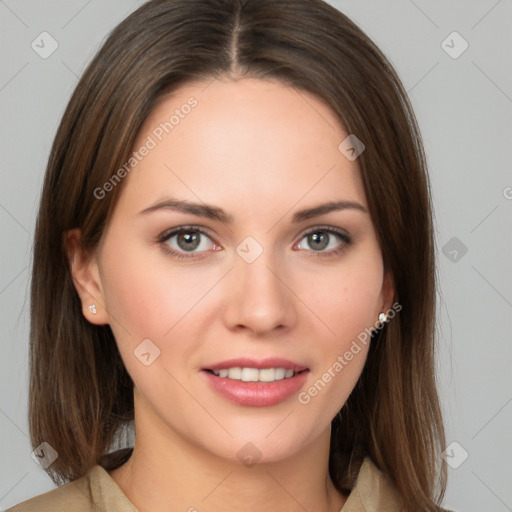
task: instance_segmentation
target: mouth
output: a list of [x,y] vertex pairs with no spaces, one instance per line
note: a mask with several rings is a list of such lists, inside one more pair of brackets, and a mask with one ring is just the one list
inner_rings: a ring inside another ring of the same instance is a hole
[[204,376],[211,389],[215,391],[231,402],[242,406],[263,407],[275,405],[286,400],[299,391],[305,384],[310,370],[305,366],[286,360],[278,358],[269,358],[261,361],[245,358],[221,362],[204,368],[200,371]]

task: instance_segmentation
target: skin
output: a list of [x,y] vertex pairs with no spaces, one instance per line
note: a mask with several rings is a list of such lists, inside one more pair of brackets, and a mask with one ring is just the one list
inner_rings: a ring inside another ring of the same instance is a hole
[[[335,490],[328,473],[330,422],[345,402],[362,372],[369,346],[364,347],[306,406],[295,395],[272,407],[249,407],[232,403],[209,387],[199,370],[211,364],[236,357],[283,357],[303,364],[310,368],[304,391],[324,374],[364,328],[374,325],[380,313],[391,308],[393,293],[392,278],[384,273],[382,257],[370,215],[356,209],[334,211],[294,224],[291,218],[296,211],[332,201],[354,201],[368,209],[357,161],[350,162],[337,148],[348,135],[328,106],[312,95],[276,82],[248,78],[236,81],[224,79],[205,84],[187,84],[160,103],[145,122],[134,148],[139,148],[155,128],[193,95],[199,104],[130,172],[99,248],[90,256],[80,251],[78,230],[69,233],[69,252],[73,275],[86,318],[93,324],[110,324],[128,372],[134,381],[136,444],[131,460],[109,474],[141,512],[231,510],[259,511],[267,509],[294,511],[339,511],[347,497]],[[139,212],[168,197],[211,204],[223,209],[234,219],[230,223],[165,209],[145,214]],[[175,236],[164,244],[154,240],[173,227],[202,226],[208,232],[195,252],[196,258],[179,259],[165,252],[164,245],[189,256]],[[336,227],[351,236],[351,245],[331,233],[327,248],[317,248],[303,233],[318,226]],[[264,251],[253,263],[246,263],[235,250],[248,235],[254,238]],[[132,354],[143,339],[150,339],[162,352],[149,367]],[[250,441],[262,456],[256,466],[245,466],[236,453]],[[98,308],[95,315],[87,307],[94,302]],[[331,252],[337,247],[344,247],[338,255]]]

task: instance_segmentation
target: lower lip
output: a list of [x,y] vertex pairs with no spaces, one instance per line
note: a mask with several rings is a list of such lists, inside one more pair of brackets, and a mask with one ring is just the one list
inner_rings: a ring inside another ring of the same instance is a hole
[[285,400],[300,390],[304,384],[307,378],[308,370],[301,372],[293,377],[272,382],[246,382],[239,380],[218,377],[204,369],[201,373],[206,377],[210,386],[230,401],[243,406],[263,407],[275,405]]

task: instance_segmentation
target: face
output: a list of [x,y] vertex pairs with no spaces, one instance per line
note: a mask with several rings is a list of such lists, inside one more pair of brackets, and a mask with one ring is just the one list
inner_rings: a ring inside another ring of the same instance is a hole
[[[205,84],[188,84],[161,102],[146,120],[134,148],[141,158],[124,179],[123,189],[106,232],[88,267],[92,281],[83,283],[84,314],[93,323],[110,323],[127,369],[134,382],[136,421],[170,439],[180,440],[225,459],[238,460],[241,448],[257,451],[262,460],[277,461],[297,452],[330,431],[330,422],[348,398],[364,367],[369,344],[353,341],[392,305],[392,292],[368,209],[357,161],[348,160],[337,147],[348,135],[329,108],[314,96],[273,81],[246,79],[236,82],[216,80],[205,88]],[[95,316],[87,308],[93,301],[98,305]]]

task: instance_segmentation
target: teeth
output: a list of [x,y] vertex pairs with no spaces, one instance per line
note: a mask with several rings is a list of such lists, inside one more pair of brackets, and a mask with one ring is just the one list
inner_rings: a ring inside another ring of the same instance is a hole
[[279,368],[275,369],[275,380],[281,380],[285,378],[285,376],[286,370],[283,368]]
[[295,373],[292,369],[278,368],[269,368],[265,369],[233,367],[228,369],[212,370],[213,374],[220,377],[247,382],[271,382],[288,378],[293,377]]
[[245,382],[257,382],[259,377],[259,370],[254,368],[242,368],[241,373],[241,380]]
[[241,379],[241,375],[242,369],[239,367],[236,367],[228,369],[228,378],[236,380],[240,380]]
[[258,380],[262,381],[263,382],[272,382],[277,379],[275,377],[276,370],[271,368],[267,369],[262,369],[258,371],[257,370],[258,376]]

